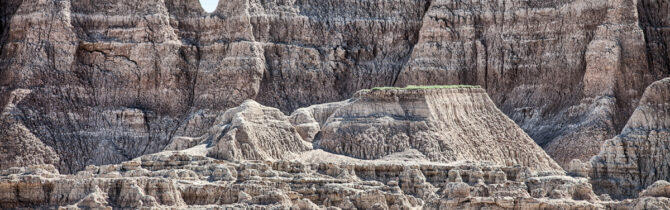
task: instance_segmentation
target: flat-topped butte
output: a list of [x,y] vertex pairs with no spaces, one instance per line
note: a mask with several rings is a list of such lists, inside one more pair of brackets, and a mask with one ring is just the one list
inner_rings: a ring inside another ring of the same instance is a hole
[[469,88],[481,88],[481,86],[475,85],[428,85],[424,86],[420,85],[409,85],[405,87],[375,87],[371,89],[363,89],[359,91],[365,91],[386,90],[411,90],[430,89],[448,89]]
[[370,99],[372,98],[385,99],[391,96],[398,97],[408,97],[412,98],[427,94],[441,94],[446,92],[457,93],[486,93],[486,91],[479,86],[475,85],[435,85],[425,86],[409,85],[405,87],[376,87],[369,89],[362,89],[358,91],[354,94],[352,98],[366,98]]

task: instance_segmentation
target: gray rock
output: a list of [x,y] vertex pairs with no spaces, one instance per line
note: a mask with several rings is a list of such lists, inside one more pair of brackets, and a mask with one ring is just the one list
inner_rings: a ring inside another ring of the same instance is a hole
[[645,92],[637,108],[620,135],[605,142],[599,154],[591,159],[592,170],[591,175],[596,192],[610,194],[613,198],[632,197],[637,196],[638,192],[659,180],[670,180],[670,151],[667,146],[670,142],[670,77],[651,84]]

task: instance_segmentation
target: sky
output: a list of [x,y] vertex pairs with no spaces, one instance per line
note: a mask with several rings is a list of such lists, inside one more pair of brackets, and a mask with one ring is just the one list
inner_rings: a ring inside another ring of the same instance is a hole
[[201,5],[207,13],[208,12],[213,12],[216,8],[219,0],[199,0]]

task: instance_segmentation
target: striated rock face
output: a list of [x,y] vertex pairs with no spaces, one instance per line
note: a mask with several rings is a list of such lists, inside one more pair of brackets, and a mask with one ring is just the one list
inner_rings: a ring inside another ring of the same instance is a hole
[[0,171],[11,167],[15,167],[44,164],[59,164],[59,157],[52,148],[46,145],[42,142],[22,124],[15,117],[17,110],[16,105],[25,97],[30,94],[30,90],[18,89],[17,90],[9,91],[4,95],[0,95]]
[[497,109],[484,90],[480,88],[435,88],[433,89],[406,89],[366,90],[358,92],[351,102],[336,110],[323,126],[320,135],[315,142],[315,147],[334,153],[365,159],[378,159],[388,155],[413,149],[417,150],[431,160],[445,162],[469,160],[491,161],[500,165],[521,165],[538,170],[561,170],[559,166],[512,121]]
[[[72,173],[90,164],[109,164],[160,151],[179,137],[197,137],[207,133],[218,115],[250,98],[288,113],[313,104],[345,100],[361,89],[379,86],[403,86],[407,84],[478,84],[485,88],[500,108],[563,166],[575,157],[585,161],[597,153],[603,141],[613,137],[622,129],[638,103],[644,88],[654,81],[668,76],[668,0],[554,0],[538,2],[513,0],[495,1],[399,0],[395,1],[321,0],[278,1],[238,0],[220,1],[218,9],[211,13],[204,12],[196,0],[148,0],[140,2],[128,0],[5,0],[0,3],[0,90],[28,89],[33,92],[21,103],[18,119],[31,132],[60,156],[59,171]],[[303,125],[299,131],[305,140],[313,139],[313,125]]]
[[211,129],[211,133],[207,137],[211,145],[208,151],[208,156],[220,159],[231,160],[262,160],[283,159],[288,158],[293,154],[311,149],[311,145],[304,141],[285,115],[279,109],[263,106],[254,101],[246,101],[241,106],[228,110],[217,120],[217,124]]
[[560,164],[566,166],[574,157],[585,161],[597,153],[601,144],[618,133],[635,107],[645,87],[654,81],[668,75],[668,66],[649,68],[647,53],[654,54],[655,59],[668,60],[667,49],[659,47],[645,47],[645,33],[639,26],[642,19],[663,19],[667,16],[661,2],[658,11],[646,2],[619,0],[575,1],[457,1],[435,0],[426,13],[418,42],[414,47],[411,58],[400,73],[397,85],[418,84],[477,84],[484,87],[501,110],[517,123]]
[[670,145],[670,77],[651,84],[645,92],[637,108],[626,126],[620,135],[607,141],[603,146],[600,153],[591,160],[593,184],[598,193],[606,193],[618,197],[630,197],[635,196],[643,189],[659,180],[670,180],[670,151],[666,145]]
[[412,49],[417,40],[425,12],[431,2],[420,0],[377,1],[342,0],[307,0],[303,1],[248,1],[250,6],[248,10],[255,40],[264,45],[265,70],[257,99],[261,103],[288,111],[314,104],[337,101],[351,97],[352,93],[361,89],[379,86],[387,86],[393,84],[397,78],[397,74],[409,57]]
[[174,68],[183,62],[178,53],[182,47],[175,31],[170,25],[170,20],[165,3],[158,1],[78,1],[60,0],[38,1],[2,1],[15,7],[4,8],[10,10],[1,54],[0,69],[0,85],[12,88],[28,88],[33,92],[18,105],[21,115],[16,117],[45,144],[52,147],[62,159],[58,166],[61,171],[73,173],[89,164],[103,164],[116,163],[144,154],[160,151],[167,145],[187,116],[191,91],[185,88],[193,83],[187,71]]
[[218,115],[250,98],[288,111],[319,102],[340,101],[361,88],[391,84],[416,40],[427,1],[410,0],[369,3],[357,1],[253,1],[243,0],[221,1],[217,10],[210,14],[204,12],[196,0],[145,1],[141,2],[123,0],[101,1],[67,0],[29,1],[10,0],[0,3],[0,87],[31,89],[34,93],[23,102],[21,119],[28,129],[63,157],[59,170],[73,173],[88,164],[108,164],[159,151],[179,136],[195,137],[205,134]]

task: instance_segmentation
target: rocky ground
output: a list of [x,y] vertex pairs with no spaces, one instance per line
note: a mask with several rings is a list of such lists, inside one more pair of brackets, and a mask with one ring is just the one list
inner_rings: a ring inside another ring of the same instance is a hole
[[[204,144],[188,150],[177,152],[165,152],[144,156],[118,165],[90,166],[74,175],[61,175],[52,165],[38,165],[0,171],[0,208],[60,207],[69,209],[102,208],[204,208],[305,209],[471,209],[489,208],[496,209],[627,209],[634,206],[653,207],[668,207],[668,194],[649,193],[637,199],[614,202],[605,197],[598,197],[591,189],[588,179],[571,177],[558,174],[539,174],[526,167],[508,167],[487,163],[462,162],[449,164],[393,158],[389,160],[365,161],[327,153],[316,150],[303,155],[302,160],[248,161],[224,161],[205,157],[206,149]],[[646,191],[663,191],[662,186],[654,186]],[[310,156],[320,156],[324,159],[308,160]]]

